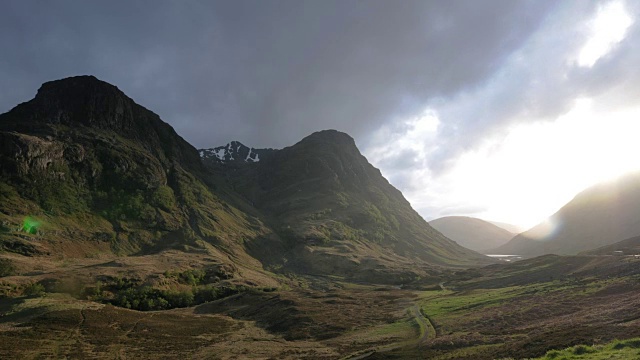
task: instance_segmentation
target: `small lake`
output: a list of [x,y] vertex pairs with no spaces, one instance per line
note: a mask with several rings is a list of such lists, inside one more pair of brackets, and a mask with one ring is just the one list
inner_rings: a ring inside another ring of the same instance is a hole
[[508,255],[488,254],[484,254],[487,256],[500,260],[509,262],[515,260],[521,260],[523,256],[519,255]]

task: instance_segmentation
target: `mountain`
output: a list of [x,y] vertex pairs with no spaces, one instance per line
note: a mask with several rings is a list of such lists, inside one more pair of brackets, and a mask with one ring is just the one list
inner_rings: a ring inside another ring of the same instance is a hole
[[488,222],[505,230],[513,234],[518,234],[528,229],[522,227],[507,223],[494,221],[488,221]]
[[[256,245],[252,253],[263,261],[277,267],[281,266],[298,272],[348,275],[361,279],[374,281],[387,276],[389,272],[400,271],[407,278],[415,277],[416,263],[425,269],[436,266],[464,266],[479,263],[487,263],[487,258],[459,246],[432,228],[413,210],[408,202],[358,150],[353,139],[346,134],[333,130],[315,132],[294,145],[281,150],[273,150],[258,162],[240,162],[244,166],[230,168],[216,157],[204,158],[214,172],[225,174],[228,183],[261,213],[264,220],[280,237]],[[286,254],[284,261],[273,262],[273,252]]]
[[430,221],[429,224],[444,235],[461,245],[469,249],[480,252],[497,247],[506,243],[515,235],[508,231],[489,222],[476,218],[461,216],[449,216]]
[[[0,249],[24,255],[37,255],[61,258],[74,258],[106,254],[129,255],[151,254],[170,249],[201,252],[218,264],[260,267],[259,261],[247,255],[242,245],[243,239],[265,236],[271,233],[260,221],[236,208],[222,191],[216,192],[197,150],[183,139],[154,113],[137,104],[116,87],[91,76],[78,76],[43,84],[33,99],[0,116],[0,219],[2,226],[0,233]],[[40,223],[37,227],[30,226],[26,235],[23,222]]]
[[486,257],[462,248],[433,229],[413,210],[403,196],[360,154],[352,137],[336,131],[314,133],[293,146],[281,150],[249,148],[236,141],[222,147],[197,151],[154,113],[137,104],[116,87],[91,76],[79,76],[42,84],[35,98],[0,116],[0,250],[24,256],[43,256],[61,259],[103,256],[153,256],[176,250],[188,253],[190,267],[205,261],[233,270],[239,282],[274,284],[274,272],[340,276],[363,280],[400,283],[437,273],[444,267],[480,265],[489,261]]
[[[640,336],[639,261],[633,257],[603,256],[545,256],[513,263],[498,262],[454,243],[423,220],[400,193],[362,156],[350,135],[333,130],[319,131],[284,149],[255,149],[236,142],[207,150],[197,151],[154,113],[140,106],[115,87],[88,75],[44,83],[33,99],[0,116],[0,345],[0,358],[148,358],[179,359],[187,358],[342,359],[459,359],[534,358],[559,348],[582,354],[586,344]],[[632,356],[637,352],[636,339],[612,346]],[[633,205],[619,208],[630,213],[622,217],[635,217]],[[602,211],[588,221],[601,221]],[[619,201],[631,199],[629,191]]]
[[516,236],[506,244],[490,251],[498,254],[514,254],[528,256],[536,256],[544,254],[574,254],[612,244],[618,241],[640,235],[640,172],[624,176],[614,181],[598,184],[583,191],[548,219],[542,223],[523,233]]

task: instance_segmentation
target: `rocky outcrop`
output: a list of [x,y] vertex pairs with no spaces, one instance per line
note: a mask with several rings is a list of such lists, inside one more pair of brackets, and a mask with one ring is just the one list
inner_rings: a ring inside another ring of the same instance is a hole
[[158,115],[137,104],[116,87],[91,76],[79,76],[48,82],[42,85],[34,99],[18,106],[0,117],[0,130],[11,131],[39,136],[59,138],[75,131],[87,131],[80,128],[90,129],[94,133],[104,131],[115,134],[120,137],[131,140],[160,159],[165,164],[176,162],[184,167],[199,168],[201,164],[197,150],[179,136],[171,126],[161,120]]
[[0,160],[0,172],[24,175],[31,173],[34,174],[43,174],[51,165],[64,159],[64,147],[61,143],[34,136],[12,132],[0,132],[0,156],[2,156],[2,160]]

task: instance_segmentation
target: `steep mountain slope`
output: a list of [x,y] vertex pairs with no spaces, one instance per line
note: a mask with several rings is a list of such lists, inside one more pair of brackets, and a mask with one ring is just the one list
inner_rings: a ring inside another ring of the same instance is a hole
[[429,224],[444,235],[461,245],[469,249],[480,252],[500,246],[508,242],[515,234],[508,231],[489,222],[476,218],[461,216],[449,216],[430,221]]
[[114,86],[90,76],[80,76],[44,83],[35,98],[0,116],[0,220],[3,225],[0,234],[0,248],[25,255],[47,255],[60,258],[94,256],[105,253],[126,254],[151,253],[170,248],[208,253],[218,261],[229,264],[236,263],[258,267],[261,263],[246,254],[242,244],[244,239],[264,236],[271,232],[260,221],[240,211],[211,190],[206,170],[201,163],[198,152],[155,114],[137,104]]
[[574,254],[612,244],[618,241],[640,235],[640,174],[636,173],[625,176],[613,181],[596,185],[583,191],[546,221],[515,237],[508,243],[491,251],[497,254],[514,254],[528,256],[535,256],[545,254]]
[[[359,152],[353,139],[346,134],[333,130],[315,132],[293,146],[273,152],[258,163],[251,162],[225,172],[228,182],[264,215],[265,220],[281,237],[268,243],[256,244],[254,254],[266,262],[273,262],[273,251],[286,253],[286,262],[273,265],[310,273],[333,274],[349,274],[362,279],[375,280],[400,270],[405,278],[416,277],[421,270],[437,265],[461,266],[488,262],[486,258],[459,246],[429,226],[411,207],[404,197]],[[217,161],[208,161],[209,165],[219,172],[229,168]]]

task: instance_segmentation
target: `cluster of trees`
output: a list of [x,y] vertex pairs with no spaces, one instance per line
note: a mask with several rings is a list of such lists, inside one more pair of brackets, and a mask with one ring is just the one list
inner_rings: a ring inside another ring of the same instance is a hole
[[126,308],[143,311],[160,310],[193,306],[227,297],[244,292],[267,291],[273,291],[273,288],[264,289],[239,286],[232,284],[201,284],[206,280],[207,272],[202,270],[189,270],[184,272],[174,273],[170,275],[178,277],[180,283],[192,286],[188,288],[182,287],[167,290],[159,289],[146,285],[141,285],[136,280],[124,278],[113,278],[106,284],[99,283],[95,286],[86,289],[85,294],[88,298]]
[[247,288],[241,286],[237,287],[232,285],[221,287],[216,287],[208,285],[186,290],[166,290],[156,289],[150,286],[134,287],[124,289],[116,293],[113,299],[107,300],[112,304],[118,306],[142,311],[161,310],[183,307],[187,307],[196,305],[230,296],[242,292],[247,291]]

